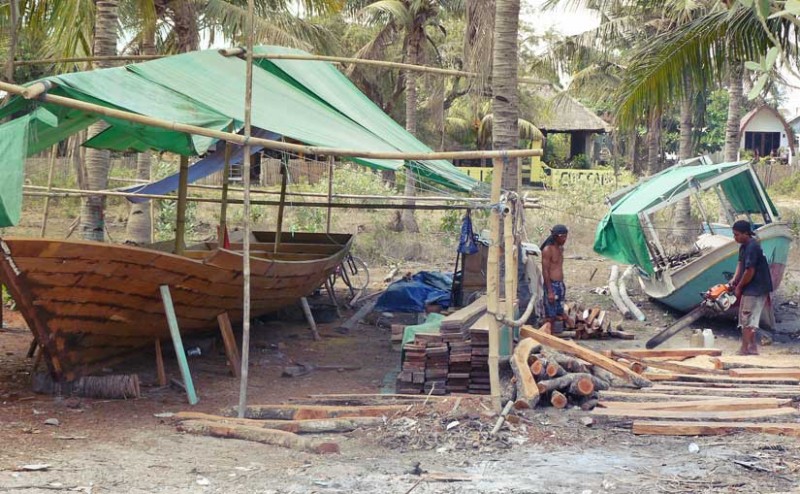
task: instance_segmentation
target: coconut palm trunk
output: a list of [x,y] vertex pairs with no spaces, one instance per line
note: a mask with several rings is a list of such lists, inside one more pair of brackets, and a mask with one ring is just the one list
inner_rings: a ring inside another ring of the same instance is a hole
[[[408,70],[405,75],[406,109],[406,130],[413,135],[417,136],[417,76],[415,72]],[[414,29],[409,37],[409,42],[407,46],[407,59],[409,64],[418,64],[420,48],[423,33],[421,29]],[[408,232],[415,233],[419,232],[419,227],[417,223],[413,209],[404,209],[401,214],[403,229]],[[416,195],[416,175],[408,165],[406,169],[404,195],[408,197],[412,197]],[[405,200],[405,204],[413,206],[415,202],[413,199]]]
[[[9,6],[10,12],[9,39],[9,43],[7,49],[7,58],[4,70],[4,77],[6,82],[14,82],[14,62],[16,54],[19,36],[19,0],[10,0]],[[11,96],[7,94],[4,100]]]
[[661,120],[661,111],[654,108],[648,123],[648,168],[647,173],[651,175],[661,171],[660,154]]
[[[692,97],[688,94],[684,94],[681,100],[680,117],[679,159],[683,160],[691,158],[693,153],[692,124]],[[691,230],[691,204],[689,198],[685,198],[677,203],[675,209],[675,217],[673,227],[675,231],[675,238],[682,242],[686,242],[690,238]]]
[[[112,56],[116,54],[118,18],[118,0],[96,0],[96,15],[95,34],[93,44],[93,56]],[[104,242],[105,236],[104,211],[105,201],[103,196],[95,195],[84,198],[81,209],[80,232],[82,239]],[[86,164],[87,186],[89,190],[103,190],[107,188],[108,176],[110,165],[110,154],[109,150],[87,149],[86,154]],[[105,130],[108,126],[103,122],[98,122],[89,127],[86,137],[90,139]],[[111,66],[112,62],[95,62],[95,68],[103,68]]]
[[[493,145],[494,150],[508,150],[517,148],[519,140],[518,121],[519,106],[517,89],[519,13],[520,7],[519,0],[497,0],[494,37],[492,83]],[[504,169],[502,180],[502,187],[507,190],[519,190],[519,177],[518,160],[510,158]]]
[[743,87],[743,67],[741,63],[731,61],[729,71],[729,94],[728,115],[726,127],[726,134],[724,152],[724,158],[726,162],[732,162],[737,160],[741,137],[740,136],[740,117],[742,101]]
[[[135,203],[131,206],[126,227],[126,242],[134,243],[140,245],[150,243],[151,239],[152,225],[152,219],[150,213],[151,201],[140,203]],[[146,181],[150,180],[152,157],[150,150],[137,154],[137,179]],[[141,51],[143,55],[152,55],[156,54],[155,43],[155,22],[143,31],[142,47]]]

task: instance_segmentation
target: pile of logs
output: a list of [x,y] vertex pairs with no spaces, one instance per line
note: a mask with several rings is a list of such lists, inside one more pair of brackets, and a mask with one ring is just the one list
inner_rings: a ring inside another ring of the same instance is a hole
[[562,340],[548,333],[545,328],[537,330],[529,326],[523,326],[520,332],[521,340],[517,345],[511,358],[511,366],[514,373],[515,387],[514,407],[519,408],[532,408],[540,404],[548,403],[557,408],[565,408],[570,405],[578,406],[585,410],[592,410],[597,404],[598,392],[609,389],[612,384],[624,382],[635,387],[644,387],[652,385],[649,381],[630,370],[629,368],[575,342]]
[[569,303],[564,305],[564,309],[566,317],[565,325],[566,331],[556,334],[562,338],[571,338],[580,340],[605,338],[634,339],[634,335],[624,331],[620,322],[612,322],[612,315],[611,311],[602,310],[598,305],[591,308],[585,308],[579,304],[575,303]]

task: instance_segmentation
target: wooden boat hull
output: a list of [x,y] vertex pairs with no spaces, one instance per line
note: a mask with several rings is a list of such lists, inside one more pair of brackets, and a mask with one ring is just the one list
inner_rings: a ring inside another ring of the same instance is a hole
[[[730,242],[709,251],[686,265],[660,273],[652,277],[641,277],[645,291],[651,297],[679,311],[688,312],[701,302],[701,294],[714,284],[726,282],[729,276],[735,272],[738,259],[739,246],[732,238]],[[787,224],[775,222],[764,226],[757,230],[762,248],[770,266],[774,289],[780,287],[792,240],[791,232]]]
[[[242,321],[243,278],[242,273],[243,255],[239,252],[203,245],[191,248],[182,256],[137,247],[93,242],[5,237],[0,242],[0,281],[5,284],[42,348],[54,378],[68,381],[125,358],[170,336],[160,292],[160,285],[168,284],[182,335],[217,329],[217,316],[226,311],[234,324]],[[290,305],[320,286],[349,250],[352,240],[350,235],[304,234],[293,237],[287,234],[281,239],[279,253],[274,253],[274,243],[263,241],[270,234],[257,232],[251,249],[251,317],[257,317]]]

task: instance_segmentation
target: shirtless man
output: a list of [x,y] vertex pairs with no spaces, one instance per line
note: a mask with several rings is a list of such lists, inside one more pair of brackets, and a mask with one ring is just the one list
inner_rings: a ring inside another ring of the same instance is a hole
[[563,255],[564,245],[567,240],[568,230],[566,226],[558,224],[553,227],[550,235],[541,246],[543,283],[545,294],[545,322],[549,322],[552,329],[556,320],[564,321],[564,311],[563,304],[566,292],[563,273]]

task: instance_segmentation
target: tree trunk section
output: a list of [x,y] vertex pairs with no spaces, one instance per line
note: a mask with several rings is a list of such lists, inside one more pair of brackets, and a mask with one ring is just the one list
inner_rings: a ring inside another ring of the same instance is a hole
[[[679,159],[683,160],[691,158],[693,153],[692,138],[692,101],[687,89],[681,101],[680,122]],[[675,238],[682,242],[686,242],[691,236],[691,206],[690,199],[686,198],[678,202],[675,207],[674,226],[675,234]]]
[[[520,0],[497,0],[494,33],[492,84],[492,106],[493,120],[492,141],[494,150],[508,150],[517,148],[519,141],[518,120],[519,116],[518,95],[518,41]],[[502,187],[506,190],[517,191],[519,187],[518,159],[509,159],[502,176]]]
[[661,170],[660,155],[661,125],[661,110],[653,110],[648,123],[648,134],[647,138],[648,148],[648,175],[653,175]]
[[[410,70],[406,72],[405,82],[406,86],[406,130],[411,134],[417,137],[417,73]],[[419,58],[420,45],[423,39],[420,30],[414,29],[410,35],[407,50],[407,63],[412,64],[416,64]],[[402,223],[403,229],[408,232],[415,233],[419,232],[419,227],[415,217],[415,213],[413,209],[404,209],[401,213]],[[412,197],[416,195],[416,175],[410,166],[406,161],[404,196],[408,197]],[[416,202],[412,199],[403,202],[408,205],[412,205]]]
[[327,453],[339,453],[339,447],[334,443],[321,443],[299,436],[294,433],[243,425],[230,425],[212,421],[196,420],[187,420],[178,425],[178,430],[193,434],[224,438],[240,439],[278,446],[296,450],[322,454]]
[[512,356],[510,363],[514,374],[516,378],[516,386],[517,396],[515,404],[515,408],[534,408],[539,400],[539,391],[528,363],[529,357],[534,350],[542,348],[533,339],[527,338],[520,341],[517,345]]
[[726,127],[724,158],[726,162],[732,162],[737,160],[741,137],[740,134],[740,116],[741,110],[743,86],[742,81],[743,73],[742,75],[743,65],[739,62],[731,61],[729,71],[729,94],[728,115]]
[[[96,0],[96,16],[95,35],[93,45],[93,56],[111,56],[116,55],[117,32],[118,22],[118,0]],[[88,196],[83,199],[81,210],[80,233],[83,240],[105,241],[105,233],[104,214],[105,200],[103,196]],[[106,150],[100,150],[89,148],[86,152],[86,161],[87,189],[92,190],[103,190],[107,188],[110,159],[110,152]],[[87,134],[89,139],[104,131],[107,127],[106,122],[97,122],[89,127]],[[94,68],[104,68],[113,66],[113,62],[94,62]]]

